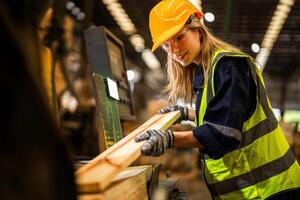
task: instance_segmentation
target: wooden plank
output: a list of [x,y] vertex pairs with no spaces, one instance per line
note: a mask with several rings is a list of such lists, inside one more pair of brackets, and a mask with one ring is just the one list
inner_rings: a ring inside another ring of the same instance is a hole
[[[114,177],[113,182],[121,181],[125,179],[129,178],[141,173],[144,173],[147,182],[151,180],[152,176],[152,172],[153,168],[152,165],[143,165],[141,166],[134,166],[126,168],[119,173]],[[111,186],[110,184],[109,188]]]
[[99,191],[91,194],[79,194],[78,197],[79,200],[114,200],[118,199],[139,200],[148,200],[147,181],[149,178],[150,180],[152,167],[148,165],[148,166],[131,167],[127,168],[116,176],[114,180],[106,190],[100,193]]
[[141,155],[140,150],[141,147],[144,142],[135,143],[134,138],[147,130],[152,129],[156,129],[165,130],[171,125],[180,117],[180,111],[176,111],[165,114],[157,114],[151,118],[137,129],[98,156],[86,165],[78,169],[75,174],[79,192],[88,192],[97,190],[102,191],[111,183],[116,174],[117,174],[133,162]]

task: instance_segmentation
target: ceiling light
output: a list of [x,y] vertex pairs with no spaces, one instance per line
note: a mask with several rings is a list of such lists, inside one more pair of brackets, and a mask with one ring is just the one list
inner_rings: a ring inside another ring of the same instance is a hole
[[[102,0],[103,4],[105,4],[107,8],[110,12],[116,22],[119,26],[122,31],[128,36],[130,36],[129,39],[131,43],[137,52],[142,52],[142,58],[147,66],[152,69],[159,69],[160,67],[160,63],[155,56],[149,49],[145,52],[145,42],[141,35],[136,34],[137,31],[135,26],[120,3],[116,0]],[[199,1],[200,0],[191,0],[199,6],[201,5]]]
[[251,49],[254,53],[258,53],[260,49],[260,46],[256,43],[252,43],[251,48]]
[[288,13],[290,11],[291,7],[288,5],[284,4],[280,4],[277,6],[277,10],[279,11]]
[[68,1],[65,5],[68,10],[70,10],[75,6],[74,2],[70,1]]
[[155,70],[160,68],[161,67],[159,62],[155,56],[149,49],[145,49],[142,53],[142,58],[145,63],[150,69]]
[[132,70],[127,70],[127,75],[128,81],[134,81],[135,77],[136,76],[134,71]]
[[294,0],[280,0],[280,4],[283,4],[291,6],[294,4]]
[[69,91],[65,91],[62,96],[61,103],[63,108],[64,108],[68,110],[73,113],[76,109],[78,105],[78,102],[74,96],[73,97]]
[[81,21],[84,20],[85,16],[86,15],[82,12],[78,13],[76,16],[77,20]]
[[109,4],[107,4],[107,8],[109,11],[116,10],[121,10],[122,8],[121,4],[117,2],[113,2]]
[[273,15],[267,30],[262,41],[261,45],[261,49],[257,55],[256,58],[256,62],[260,64],[261,68],[259,69],[263,70],[264,66],[265,65],[267,61],[271,51],[276,41],[284,23],[291,9],[291,8],[294,4],[295,0],[280,0]]
[[106,4],[110,4],[115,2],[117,0],[103,0],[103,3]]
[[131,43],[134,47],[137,52],[142,52],[145,48],[145,42],[143,38],[138,34],[135,34],[131,36],[130,37],[129,39]]
[[107,8],[110,12],[113,17],[119,26],[122,31],[127,35],[130,35],[135,33],[136,31],[135,25],[134,25],[129,17],[126,13],[121,4],[117,1],[116,0],[112,1],[107,0],[103,0],[103,3],[106,4]]
[[204,14],[206,15],[204,17],[207,22],[213,22],[215,19],[215,17],[213,13],[208,12]]
[[73,15],[77,15],[80,11],[81,10],[77,7],[73,7],[71,10],[71,12]]
[[130,20],[127,14],[126,13],[117,11],[117,12],[114,11],[110,13],[115,17],[113,18],[115,18],[119,21],[130,21]]
[[127,77],[129,82],[133,82],[136,83],[140,81],[141,80],[141,76],[142,76],[141,72],[139,71],[135,68],[130,68],[132,69],[127,70]]
[[261,48],[259,53],[257,55],[255,61],[258,66],[258,67],[260,70],[261,71],[262,71],[265,65],[270,54],[270,50],[267,48]]
[[125,22],[125,23],[120,24],[120,27],[123,32],[127,35],[130,35],[134,33],[135,31],[136,33],[136,30],[134,24]]

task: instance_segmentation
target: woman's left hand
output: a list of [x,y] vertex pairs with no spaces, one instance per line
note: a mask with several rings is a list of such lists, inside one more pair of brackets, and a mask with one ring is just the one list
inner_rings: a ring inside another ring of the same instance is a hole
[[165,131],[157,130],[149,130],[135,138],[135,142],[140,142],[146,140],[146,142],[142,145],[141,150],[142,155],[151,156],[159,156],[163,154],[166,150],[173,147],[174,145],[174,135],[172,131],[170,130]]

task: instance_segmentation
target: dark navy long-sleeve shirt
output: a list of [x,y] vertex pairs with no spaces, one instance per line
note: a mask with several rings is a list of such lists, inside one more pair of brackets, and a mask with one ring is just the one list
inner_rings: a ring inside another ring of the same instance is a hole
[[[249,68],[246,58],[234,57],[223,57],[218,61],[214,75],[214,79],[215,95],[212,100],[208,103],[205,115],[203,121],[209,122],[199,126],[199,125],[192,131],[197,140],[205,147],[203,152],[212,158],[216,159],[221,157],[228,152],[234,150],[239,145],[240,141],[233,137],[226,135],[208,123],[220,125],[224,127],[228,127],[237,130],[241,133],[243,128],[243,123],[252,115],[255,110],[256,104],[256,87]],[[203,87],[202,87],[204,79],[202,68],[200,65],[193,81],[194,91],[196,94],[196,117],[198,118],[199,109],[203,91]]]

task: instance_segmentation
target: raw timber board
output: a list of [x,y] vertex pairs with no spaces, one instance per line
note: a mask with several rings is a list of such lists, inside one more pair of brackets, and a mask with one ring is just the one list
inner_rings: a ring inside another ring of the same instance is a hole
[[117,143],[102,153],[91,161],[91,162],[80,168],[76,172],[76,180],[79,192],[86,192],[98,190],[103,191],[112,181],[115,176],[116,175],[125,168],[129,166],[133,162],[141,155],[140,150],[141,147],[144,142],[135,143],[134,138],[149,129],[155,129],[166,130],[170,126],[180,117],[180,111],[176,111],[165,114],[156,114],[142,125]]
[[147,166],[129,167],[125,169],[116,176],[111,184],[102,192],[96,190],[91,193],[79,194],[78,197],[79,200],[108,200],[125,199],[140,200],[144,199],[144,200],[148,199],[147,182],[151,179],[152,171],[152,165],[145,165]]

